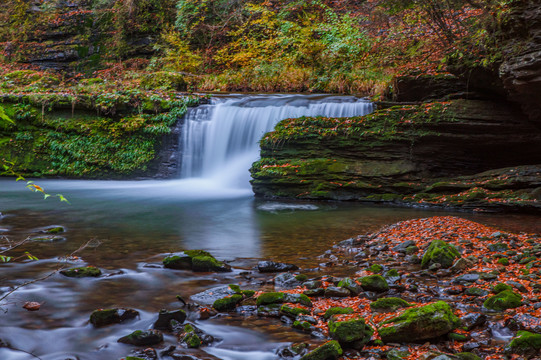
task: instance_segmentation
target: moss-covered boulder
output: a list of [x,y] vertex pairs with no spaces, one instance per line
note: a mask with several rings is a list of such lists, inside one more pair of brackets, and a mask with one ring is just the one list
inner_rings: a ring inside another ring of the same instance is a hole
[[516,354],[527,356],[533,356],[541,354],[541,334],[537,334],[526,331],[518,331],[517,335],[512,340],[506,348],[505,347],[506,352]]
[[505,290],[487,299],[483,304],[484,307],[491,310],[502,311],[507,309],[514,308],[518,307],[522,305],[522,296],[516,293],[511,290]]
[[368,275],[370,276],[361,277],[360,279],[361,285],[364,290],[378,292],[384,292],[389,290],[389,286],[386,280],[383,276],[379,275]]
[[381,298],[375,301],[370,304],[370,308],[373,310],[384,311],[394,311],[400,308],[406,308],[412,306],[408,302],[400,298],[394,297],[390,297],[386,298]]
[[303,314],[308,315],[310,314],[310,311],[306,309],[299,307],[293,307],[285,304],[281,306],[280,310],[280,314],[294,319],[299,315]]
[[236,306],[236,305],[242,301],[243,297],[241,294],[236,294],[219,299],[217,299],[213,304],[213,306],[216,310],[221,311],[226,311],[233,310]]
[[117,342],[139,346],[150,346],[155,345],[163,341],[163,337],[162,333],[156,330],[148,330],[144,331],[140,330],[136,330],[130,334],[120,338]]
[[406,310],[399,316],[386,320],[379,324],[378,331],[381,337],[384,342],[409,342],[434,338],[446,334],[460,326],[460,320],[453,312],[450,306],[442,300],[435,303],[416,308]]
[[199,272],[227,272],[231,271],[231,267],[229,265],[219,261],[206,251],[202,250],[188,250],[181,253],[169,256],[162,260],[164,267],[173,269],[188,270]]
[[504,283],[498,283],[492,288],[492,292],[496,294],[500,293],[501,292],[507,290],[511,290],[511,292],[513,288],[509,285]]
[[370,339],[373,333],[373,329],[364,322],[366,321],[362,318],[355,318],[342,321],[331,319],[328,324],[329,334],[332,338],[338,341],[341,345],[358,349],[362,348]]
[[354,312],[353,308],[349,307],[331,307],[325,311],[324,316],[325,319],[328,319],[334,315],[345,314],[351,314]]
[[261,294],[256,301],[257,306],[273,304],[290,303],[298,303],[307,306],[312,307],[312,302],[306,295],[302,294],[292,294],[280,292],[270,292]]
[[80,278],[85,277],[97,277],[101,275],[101,271],[100,269],[93,266],[87,266],[85,267],[80,267],[63,270],[60,271],[61,274],[68,277]]
[[440,264],[442,268],[450,268],[453,264],[456,259],[460,258],[460,254],[456,248],[453,245],[449,244],[442,240],[433,240],[424,254],[421,263],[422,268],[427,268],[434,264]]
[[342,355],[343,351],[340,345],[336,340],[332,340],[320,346],[307,354],[302,356],[300,360],[334,360],[338,358],[338,357]]
[[165,330],[172,330],[173,326],[172,325],[172,321],[182,324],[186,319],[187,316],[185,311],[181,309],[170,311],[163,309],[158,313],[158,318],[154,324],[154,329]]
[[462,352],[460,353],[453,354],[459,359],[462,360],[482,360],[480,357],[470,352]]
[[124,321],[136,318],[139,314],[139,312],[135,310],[131,309],[119,308],[115,308],[111,309],[99,309],[92,312],[90,316],[90,323],[96,327],[106,326],[107,325],[124,322]]
[[344,288],[350,291],[352,294],[357,295],[362,291],[362,287],[353,279],[349,278],[345,278],[339,282],[337,286],[341,288]]

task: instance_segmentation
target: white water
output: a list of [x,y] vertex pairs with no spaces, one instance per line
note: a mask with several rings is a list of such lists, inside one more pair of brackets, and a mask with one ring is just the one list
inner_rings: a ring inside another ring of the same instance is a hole
[[373,111],[373,105],[366,100],[350,96],[308,95],[253,95],[249,96],[232,96],[215,99],[211,105],[204,105],[191,110],[187,115],[182,133],[182,166],[181,175],[182,179],[201,178],[214,183],[220,188],[236,188],[249,189],[249,167],[259,156],[259,141],[266,132],[272,131],[280,120],[305,116],[345,117],[365,115]]

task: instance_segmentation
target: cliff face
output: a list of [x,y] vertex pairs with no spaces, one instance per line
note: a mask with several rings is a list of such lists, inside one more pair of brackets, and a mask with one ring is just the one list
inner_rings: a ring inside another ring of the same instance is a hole
[[[523,115],[508,105],[485,101],[463,99],[446,102],[435,102],[418,105],[400,105],[380,110],[365,117],[340,119],[318,118],[305,118],[285,120],[278,125],[275,131],[266,135],[261,143],[262,159],[251,168],[253,189],[257,196],[319,199],[439,203],[446,196],[460,206],[473,207],[507,207],[511,203],[528,208],[535,207],[540,195],[541,167],[533,165],[541,162],[541,134]],[[508,168],[524,165],[528,166],[512,169]],[[490,169],[501,169],[487,173]]]
[[511,100],[520,104],[524,112],[533,121],[541,126],[541,2],[534,0],[521,0],[508,16],[504,29],[508,35],[509,39],[504,51],[504,61],[500,68],[500,76]]

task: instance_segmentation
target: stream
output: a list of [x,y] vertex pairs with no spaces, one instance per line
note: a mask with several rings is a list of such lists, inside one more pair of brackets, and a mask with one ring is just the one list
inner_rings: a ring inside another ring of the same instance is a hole
[[[318,257],[337,242],[401,220],[451,214],[509,231],[541,232],[538,216],[459,213],[431,209],[390,207],[350,203],[278,201],[254,199],[248,183],[247,169],[257,157],[257,143],[240,139],[247,144],[241,148],[230,142],[217,144],[216,135],[239,134],[232,124],[208,132],[221,110],[230,111],[232,118],[243,118],[243,112],[260,119],[256,112],[278,113],[277,117],[265,120],[265,126],[247,131],[245,135],[258,139],[281,118],[305,115],[341,116],[341,103],[371,111],[364,101],[353,98],[314,97],[265,95],[261,96],[223,98],[205,108],[196,109],[187,116],[184,135],[191,131],[190,137],[184,139],[183,173],[180,179],[131,181],[65,180],[36,180],[50,194],[60,193],[69,199],[70,205],[53,198],[42,200],[42,195],[28,191],[22,182],[0,178],[0,235],[14,242],[38,236],[45,227],[59,224],[67,229],[56,241],[42,242],[29,241],[12,252],[11,256],[29,251],[39,259],[0,264],[0,295],[21,283],[45,276],[65,262],[71,266],[93,265],[102,269],[103,275],[97,278],[68,278],[58,274],[23,287],[0,303],[0,345],[0,360],[70,360],[119,359],[130,354],[134,346],[117,343],[117,339],[134,331],[151,327],[160,309],[175,309],[180,307],[176,294],[186,299],[195,294],[214,287],[234,283],[244,288],[253,288],[271,278],[252,269],[262,259],[294,263],[309,275],[332,274],[333,269],[320,267]],[[184,351],[200,359],[253,360],[277,360],[276,350],[292,342],[311,340],[309,336],[282,325],[276,320],[229,315],[194,321],[197,326],[222,340],[211,347]],[[160,264],[167,254],[187,249],[205,249],[234,268],[233,273],[217,274],[165,269]],[[128,307],[140,311],[140,319],[96,329],[88,321],[90,313],[97,308]],[[30,312],[21,307],[28,300],[42,303],[40,311]],[[157,346],[158,351],[178,341],[174,336],[165,335],[165,344]],[[89,246],[72,257],[64,258],[89,241]],[[278,102],[283,111],[279,112],[269,104]],[[197,135],[205,145],[197,145],[192,141]],[[222,152],[228,155],[219,161],[216,156]]]

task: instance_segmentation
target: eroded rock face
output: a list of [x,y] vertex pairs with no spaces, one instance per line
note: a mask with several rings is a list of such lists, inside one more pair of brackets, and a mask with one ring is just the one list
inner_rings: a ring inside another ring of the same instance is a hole
[[500,76],[511,100],[520,104],[523,111],[530,119],[541,125],[541,3],[536,0],[523,0],[514,2],[516,4],[506,19],[504,30],[508,35],[510,39],[505,49],[504,60],[500,68]]

